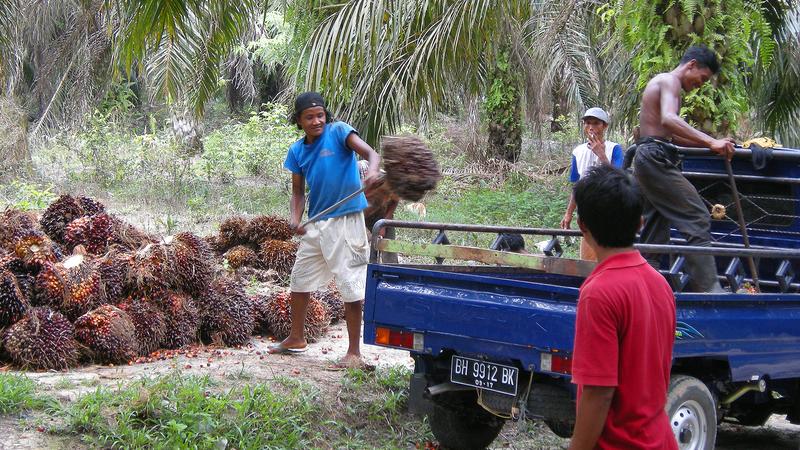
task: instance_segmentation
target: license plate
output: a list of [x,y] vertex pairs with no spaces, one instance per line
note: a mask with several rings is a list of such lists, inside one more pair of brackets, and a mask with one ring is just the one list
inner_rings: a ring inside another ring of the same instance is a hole
[[508,395],[515,396],[517,392],[518,370],[516,367],[508,366],[461,356],[453,355],[451,361],[451,371],[450,378],[453,383],[476,387]]

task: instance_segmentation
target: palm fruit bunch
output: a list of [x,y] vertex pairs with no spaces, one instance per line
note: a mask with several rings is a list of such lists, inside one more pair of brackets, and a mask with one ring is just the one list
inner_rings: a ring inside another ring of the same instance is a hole
[[[285,291],[280,291],[270,296],[266,315],[269,327],[277,339],[283,339],[288,336],[291,329],[291,302],[290,294]],[[304,332],[305,338],[310,342],[314,342],[324,334],[330,322],[330,319],[324,305],[317,299],[312,296],[309,301],[305,323]]]
[[105,206],[101,203],[89,197],[82,196],[78,196],[76,200],[82,209],[84,215],[94,215],[106,212]]
[[106,296],[100,272],[92,259],[88,256],[78,254],[70,257],[62,263],[46,264],[37,276],[34,290],[38,304],[51,306],[73,320],[105,302]]
[[30,299],[32,298],[33,288],[35,282],[35,278],[32,271],[27,268],[22,260],[11,254],[0,257],[0,272],[5,271],[11,272],[16,278],[17,283],[24,297]]
[[289,241],[268,240],[261,243],[259,255],[261,260],[261,264],[267,269],[275,270],[279,275],[284,276],[289,274],[295,261],[296,254],[299,244],[295,242]]
[[161,244],[149,244],[130,255],[128,262],[128,268],[125,285],[127,290],[130,292],[136,291],[146,293],[166,290],[172,280],[168,279],[169,271],[167,267],[167,260],[169,256],[165,245]]
[[96,260],[96,268],[100,275],[102,289],[105,299],[105,303],[113,303],[122,297],[124,290],[124,284],[130,261],[131,255],[127,253],[122,253],[113,249]]
[[209,246],[211,250],[218,254],[224,253],[228,248],[225,248],[223,240],[217,235],[210,235],[203,238]]
[[3,339],[6,351],[15,365],[25,369],[46,370],[62,370],[73,366],[77,363],[79,355],[79,346],[75,338],[75,330],[73,324],[61,314],[45,307],[38,307],[32,309],[21,319],[5,331]]
[[96,255],[100,255],[106,252],[111,234],[111,220],[109,215],[105,213],[100,213],[92,216],[84,216],[73,221],[66,227],[65,234],[65,244],[70,250],[79,245],[83,245],[88,253]]
[[173,236],[171,244],[173,269],[177,276],[177,285],[171,286],[175,289],[183,290],[194,295],[207,291],[213,275],[212,254],[208,245],[204,240],[189,232],[182,232]]
[[155,299],[163,312],[166,326],[166,330],[160,346],[164,348],[171,349],[179,348],[197,341],[199,322],[199,313],[192,298],[188,294],[172,292],[167,292]]
[[11,325],[22,318],[26,312],[30,309],[30,305],[23,292],[18,285],[16,276],[11,272],[3,269],[0,273],[0,328]]
[[241,244],[245,244],[247,241],[247,235],[246,233],[248,222],[246,218],[239,216],[235,216],[226,219],[219,225],[219,234],[218,238],[220,251],[224,251],[234,246]]
[[144,232],[122,220],[114,216],[109,216],[110,224],[110,236],[108,242],[109,245],[115,245],[128,250],[138,250],[147,245],[158,241],[155,237]]
[[87,347],[92,358],[98,362],[116,364],[124,363],[133,359],[138,353],[138,344],[134,325],[129,315],[124,311],[112,305],[105,304],[79,317],[74,324],[76,337],[79,342]]
[[143,356],[148,355],[159,348],[166,335],[167,329],[167,322],[164,313],[154,304],[153,300],[146,297],[136,296],[130,296],[116,306],[126,312],[130,318],[134,326],[136,337],[139,344],[139,354]]
[[227,260],[229,266],[233,271],[245,266],[252,266],[258,261],[258,257],[255,251],[247,246],[243,245],[236,245],[223,254],[224,260]]
[[268,334],[270,331],[268,319],[269,300],[269,296],[261,295],[249,296],[250,306],[254,324],[254,332],[261,334]]
[[263,216],[257,216],[250,220],[245,230],[245,235],[248,241],[252,244],[259,244],[267,240],[276,240],[285,241],[291,239],[293,232],[290,223],[286,219],[276,216]]
[[34,232],[41,231],[37,220],[34,214],[32,213],[9,208],[4,211],[0,216],[0,248],[10,252],[14,252],[16,242],[24,235],[30,232]]
[[326,307],[331,323],[336,323],[340,320],[344,319],[345,315],[344,303],[338,290],[334,282],[330,282],[326,289],[315,292],[312,297],[321,302]]
[[14,254],[23,261],[26,266],[32,271],[37,271],[41,268],[43,264],[55,262],[59,259],[59,253],[54,246],[52,241],[42,232],[32,230],[24,233],[17,239],[14,248]]
[[414,202],[421,200],[424,195],[435,187],[441,177],[441,173],[433,154],[419,137],[411,135],[404,135],[400,136],[387,136],[382,139],[382,157],[386,173],[385,182],[389,183],[391,190],[403,199]]
[[208,289],[199,299],[201,339],[207,342],[222,343],[228,346],[241,346],[248,342],[253,331],[254,327],[251,304],[244,291],[242,284],[235,279],[223,276],[215,278]]
[[67,194],[62,194],[58,199],[48,206],[42,214],[40,221],[41,227],[50,238],[59,243],[65,243],[64,239],[67,226],[75,220],[85,215],[83,208],[78,200]]

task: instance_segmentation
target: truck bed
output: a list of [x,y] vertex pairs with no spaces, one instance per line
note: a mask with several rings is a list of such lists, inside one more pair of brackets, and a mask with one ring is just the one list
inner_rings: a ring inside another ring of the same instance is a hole
[[[514,364],[523,369],[564,377],[568,374],[542,370],[542,354],[572,354],[578,288],[583,278],[502,267],[441,266],[437,265],[408,267],[396,265],[369,264],[364,317],[364,339],[366,343],[376,344],[376,327],[384,327],[422,335],[413,352],[434,355],[457,349],[459,354],[478,357],[490,355],[492,360]],[[729,364],[732,381],[745,381],[754,376],[767,376],[772,379],[793,378],[800,374],[800,293],[770,294],[680,294],[676,294],[678,322],[674,359],[713,358]]]

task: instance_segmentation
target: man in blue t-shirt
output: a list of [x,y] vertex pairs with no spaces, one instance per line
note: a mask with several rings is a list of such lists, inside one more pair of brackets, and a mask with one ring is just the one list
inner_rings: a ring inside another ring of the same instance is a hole
[[363,212],[368,203],[363,193],[305,227],[300,226],[305,208],[306,188],[308,184],[309,216],[313,216],[361,188],[362,184],[357,165],[356,153],[370,163],[363,183],[370,187],[378,181],[380,157],[358,134],[349,124],[334,120],[326,108],[325,100],[317,92],[306,92],[297,97],[292,121],[306,134],[291,146],[283,166],[292,173],[291,224],[301,239],[290,280],[292,325],[289,336],[281,342],[270,347],[270,353],[298,353],[307,350],[304,329],[310,294],[325,285],[333,278],[345,304],[345,316],[349,337],[348,353],[337,364],[341,368],[363,366],[360,351],[360,335],[369,248]]
[[[602,108],[594,107],[587,110],[582,118],[584,135],[588,138],[588,142],[580,144],[573,151],[569,178],[571,183],[575,183],[593,167],[600,164],[608,164],[621,169],[624,159],[624,154],[621,145],[614,142],[605,140],[605,135],[609,122],[609,116]],[[574,197],[571,193],[566,211],[561,223],[562,229],[570,229],[576,205]],[[580,254],[581,259],[596,260],[596,256],[590,247],[582,239],[581,243]]]

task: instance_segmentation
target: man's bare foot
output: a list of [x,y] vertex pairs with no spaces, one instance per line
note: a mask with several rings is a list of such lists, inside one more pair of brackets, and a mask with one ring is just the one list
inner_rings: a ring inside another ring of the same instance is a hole
[[273,354],[282,354],[301,353],[306,351],[308,347],[306,340],[291,340],[288,338],[281,342],[276,344],[271,345],[268,349],[268,353]]

